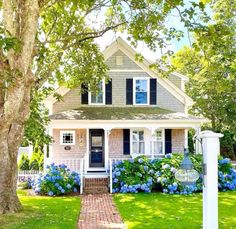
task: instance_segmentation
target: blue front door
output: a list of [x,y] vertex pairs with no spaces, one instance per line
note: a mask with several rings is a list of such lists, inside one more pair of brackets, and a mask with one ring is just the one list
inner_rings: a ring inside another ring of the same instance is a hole
[[104,130],[102,129],[90,129],[90,155],[89,166],[92,167],[104,167]]

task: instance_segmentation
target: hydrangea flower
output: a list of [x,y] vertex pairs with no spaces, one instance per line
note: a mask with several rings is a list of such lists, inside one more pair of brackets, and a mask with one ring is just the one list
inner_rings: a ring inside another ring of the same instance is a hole
[[48,194],[49,196],[53,196],[53,192],[51,191],[49,191]]

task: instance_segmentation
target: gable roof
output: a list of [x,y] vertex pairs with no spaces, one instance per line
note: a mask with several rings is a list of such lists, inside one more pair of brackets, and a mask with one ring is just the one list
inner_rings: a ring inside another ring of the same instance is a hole
[[[110,44],[103,52],[103,53],[105,60],[106,60],[119,50],[120,50],[139,66],[142,70],[146,72],[149,76],[153,78],[157,78],[160,85],[164,87],[166,89],[175,97],[181,102],[187,105],[187,106],[191,106],[193,104],[193,100],[183,91],[180,89],[169,80],[165,78],[159,77],[157,71],[154,70],[149,68],[149,66],[151,62],[144,58],[143,62],[139,62],[134,58],[137,53],[130,45],[121,38],[119,36],[115,41]],[[62,97],[72,89],[70,89],[64,86],[60,86],[56,91],[56,93],[60,94]],[[175,75],[185,81],[187,81],[189,77],[184,76],[181,74],[174,72],[171,74]],[[51,95],[46,99],[45,103],[55,103],[56,99]],[[166,71],[167,70],[163,68],[162,70]]]
[[[149,67],[152,63],[148,60],[144,58],[142,62],[136,61],[135,56],[137,53],[131,46],[120,37],[118,37],[115,41],[110,44],[103,52],[105,59],[106,60],[119,50],[120,50],[139,66],[142,69],[149,75],[153,78],[157,78],[159,83],[173,95],[183,103],[188,105],[192,105],[193,104],[193,100],[183,91],[175,85],[169,80],[158,76],[158,72],[154,70],[149,68]],[[172,74],[186,81],[188,80],[188,77],[184,76],[183,75],[179,73],[173,72]],[[162,70],[167,71],[167,69],[163,68],[162,69]]]
[[77,109],[64,111],[48,116],[52,120],[110,120],[165,120],[188,120],[202,122],[207,120],[200,117],[190,115],[178,112],[168,110],[157,107],[107,107],[94,106],[90,107],[81,107]]

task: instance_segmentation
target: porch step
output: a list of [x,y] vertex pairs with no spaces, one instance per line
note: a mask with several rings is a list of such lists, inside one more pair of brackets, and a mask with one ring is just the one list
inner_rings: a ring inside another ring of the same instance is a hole
[[99,194],[108,193],[108,178],[85,178],[84,181],[84,193],[87,194]]

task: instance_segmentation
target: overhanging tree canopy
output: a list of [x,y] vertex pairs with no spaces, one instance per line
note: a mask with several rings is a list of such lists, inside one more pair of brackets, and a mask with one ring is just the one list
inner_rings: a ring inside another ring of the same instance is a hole
[[[175,9],[180,15],[186,26],[192,29],[198,27],[199,23],[195,21],[197,15],[204,7],[203,2],[194,3],[186,9],[184,2],[180,0],[162,1],[150,0],[75,0],[4,0],[0,2],[2,15],[0,27],[0,105],[0,213],[17,211],[21,206],[16,194],[17,164],[17,150],[23,138],[24,127],[30,113],[30,104],[35,94],[45,89],[45,83],[50,84],[57,82],[61,84],[65,83],[70,87],[74,87],[84,83],[88,84],[91,90],[96,89],[96,85],[107,73],[107,67],[98,47],[94,42],[94,38],[101,36],[109,30],[126,30],[132,45],[136,45],[137,41],[144,41],[150,49],[154,50],[158,47],[164,47],[168,41],[174,37],[179,37],[180,33],[174,28],[166,28],[164,19]],[[100,19],[96,15],[104,15]]]

